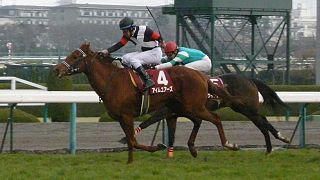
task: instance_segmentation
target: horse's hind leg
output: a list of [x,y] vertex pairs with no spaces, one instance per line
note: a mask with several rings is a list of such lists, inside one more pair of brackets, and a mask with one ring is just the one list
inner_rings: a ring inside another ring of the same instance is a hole
[[272,146],[270,138],[269,131],[271,132],[274,137],[288,144],[289,140],[287,137],[285,137],[271,125],[265,117],[257,113],[252,113],[252,115],[246,115],[259,129],[262,132],[264,136],[267,148],[267,153],[270,153],[272,150]]
[[193,157],[197,157],[197,150],[195,148],[194,143],[200,127],[202,122],[202,120],[194,117],[189,117],[191,116],[187,117],[192,121],[194,125],[188,141],[188,145],[189,149],[190,152]]
[[256,126],[261,131],[264,136],[266,144],[267,149],[267,153],[270,153],[272,150],[272,146],[269,133],[268,130],[268,125],[264,122],[265,120],[260,116],[262,115],[257,114],[253,115],[254,114],[250,115],[246,115]]
[[275,138],[281,140],[282,142],[289,143],[289,141],[288,137],[283,136],[280,132],[281,131],[277,131],[268,121],[265,116],[260,115],[267,127],[267,128],[272,134]]

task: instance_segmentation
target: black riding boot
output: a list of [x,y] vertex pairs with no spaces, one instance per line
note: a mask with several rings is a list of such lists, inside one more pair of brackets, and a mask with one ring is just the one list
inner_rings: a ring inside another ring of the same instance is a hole
[[141,78],[144,82],[144,90],[146,90],[153,86],[154,86],[155,83],[152,81],[150,77],[142,66],[141,66],[137,68],[136,69],[136,70]]

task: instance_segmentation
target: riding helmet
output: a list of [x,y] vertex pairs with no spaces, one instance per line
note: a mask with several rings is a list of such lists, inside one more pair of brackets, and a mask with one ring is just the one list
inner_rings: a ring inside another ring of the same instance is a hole
[[134,27],[134,23],[133,19],[129,18],[130,17],[126,17],[122,19],[119,24],[120,30],[124,30],[129,28]]
[[176,51],[178,48],[177,44],[173,41],[170,41],[166,43],[165,46],[165,50],[164,48],[165,53],[168,53]]

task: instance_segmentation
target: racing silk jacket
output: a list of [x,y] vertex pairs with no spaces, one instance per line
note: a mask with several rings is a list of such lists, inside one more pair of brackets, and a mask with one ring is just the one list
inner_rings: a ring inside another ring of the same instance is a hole
[[108,47],[108,52],[110,52],[111,53],[116,51],[125,45],[130,41],[135,45],[141,46],[141,51],[145,51],[150,50],[156,47],[159,47],[159,44],[162,39],[159,33],[154,31],[147,26],[136,26],[134,32],[133,31],[133,36],[129,39],[124,36],[123,35],[119,42],[109,48]]
[[156,69],[162,69],[174,66],[178,64],[182,64],[184,65],[193,62],[202,60],[206,55],[202,51],[195,49],[187,48],[183,47],[179,47],[179,51],[175,58],[168,62],[168,60],[167,56],[166,56],[160,60],[162,64],[156,66]]

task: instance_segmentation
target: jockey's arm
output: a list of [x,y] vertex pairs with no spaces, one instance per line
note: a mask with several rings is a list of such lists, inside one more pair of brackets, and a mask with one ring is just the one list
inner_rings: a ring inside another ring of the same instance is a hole
[[145,35],[146,37],[150,36],[151,38],[151,40],[157,41],[159,42],[159,46],[163,41],[163,40],[159,33],[150,29],[148,26],[147,29],[145,33],[147,35]]
[[[178,53],[178,54],[175,58],[168,62],[163,63],[154,67],[157,69],[162,69],[171,67],[179,64],[183,62],[187,57]],[[162,60],[161,61],[162,63]]]
[[129,40],[123,36],[122,37],[119,42],[118,42],[112,46],[107,49],[109,53],[110,53],[114,52],[118,50],[128,43]]

